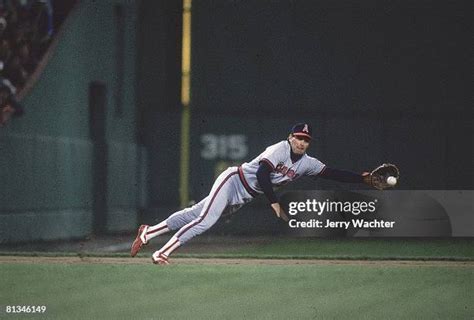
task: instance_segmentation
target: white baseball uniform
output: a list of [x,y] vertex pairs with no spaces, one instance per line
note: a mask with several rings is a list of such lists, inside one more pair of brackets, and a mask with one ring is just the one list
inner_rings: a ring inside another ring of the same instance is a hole
[[259,185],[256,173],[262,161],[270,165],[273,170],[270,175],[272,185],[280,186],[306,175],[316,176],[324,169],[325,165],[317,159],[304,154],[299,160],[293,163],[291,156],[291,147],[289,141],[285,140],[268,147],[265,151],[251,161],[243,164],[239,167],[230,167],[220,174],[214,183],[209,195],[194,206],[176,212],[163,222],[157,225],[148,228],[145,238],[146,243],[149,239],[170,230],[179,230],[163,248],[154,253],[154,257],[161,253],[167,256],[175,249],[197,235],[201,234],[215,224],[223,212],[233,212],[263,192]]

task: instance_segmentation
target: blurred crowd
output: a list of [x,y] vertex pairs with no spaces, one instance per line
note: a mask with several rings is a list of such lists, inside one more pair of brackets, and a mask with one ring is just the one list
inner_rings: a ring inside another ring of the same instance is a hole
[[42,56],[49,46],[53,33],[53,11],[51,0],[0,0],[0,120],[0,125],[4,125],[12,116],[17,116],[23,114],[23,109],[19,103],[15,100],[15,95],[20,92],[37,66]]

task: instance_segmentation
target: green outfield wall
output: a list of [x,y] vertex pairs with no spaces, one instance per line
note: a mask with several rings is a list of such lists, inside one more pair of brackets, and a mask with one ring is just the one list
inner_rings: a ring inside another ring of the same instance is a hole
[[[105,201],[105,231],[116,232],[133,229],[136,224],[138,211],[143,201],[143,181],[146,156],[143,147],[137,144],[136,97],[136,26],[137,4],[132,1],[79,1],[58,33],[58,42],[46,67],[33,87],[22,102],[26,111],[24,116],[15,120],[0,131],[0,171],[1,175],[0,210],[0,242],[62,239],[83,237],[93,232],[95,197],[99,194]],[[105,87],[104,118],[104,134],[100,152],[107,156],[105,190],[93,190],[97,177],[93,175],[94,159],[94,143],[90,136],[89,87],[91,82],[99,83]]]

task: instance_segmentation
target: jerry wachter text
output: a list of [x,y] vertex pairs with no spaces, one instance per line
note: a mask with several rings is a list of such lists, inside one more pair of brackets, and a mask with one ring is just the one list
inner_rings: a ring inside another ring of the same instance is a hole
[[321,220],[311,219],[307,221],[298,221],[295,219],[291,219],[288,223],[291,228],[307,228],[342,229],[349,229],[350,227],[357,228],[371,229],[376,228],[393,228],[396,221],[387,221],[375,219],[374,220],[354,219],[347,221],[334,221],[329,219]]

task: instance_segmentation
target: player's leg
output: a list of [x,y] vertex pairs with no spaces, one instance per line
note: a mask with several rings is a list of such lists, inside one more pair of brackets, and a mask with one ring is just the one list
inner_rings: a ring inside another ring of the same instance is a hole
[[179,247],[191,239],[207,230],[213,225],[214,225],[219,218],[226,207],[227,202],[227,198],[224,194],[220,197],[218,197],[211,203],[205,205],[205,208],[209,208],[209,210],[205,209],[198,218],[197,218],[181,228],[162,248],[153,254],[153,261],[156,263],[167,263],[169,255]]
[[163,234],[171,230],[177,230],[198,217],[201,212],[205,202],[206,198],[205,198],[198,203],[192,206],[176,212],[171,215],[165,220],[153,226],[148,226],[147,230],[144,236],[145,243],[155,237]]
[[134,257],[138,253],[142,246],[147,244],[149,240],[157,236],[164,234],[171,230],[176,230],[180,228],[198,217],[204,205],[206,198],[191,207],[186,208],[177,212],[173,214],[165,220],[157,224],[152,226],[146,225],[142,225],[139,227],[137,236],[131,247],[131,256]]
[[207,197],[190,207],[186,208],[171,215],[166,221],[167,226],[171,230],[177,230],[195,219],[199,216],[202,211],[206,201]]
[[207,230],[217,222],[223,211],[227,208],[229,201],[229,194],[234,192],[232,184],[227,182],[235,173],[226,171],[215,182],[209,196],[205,199],[201,214],[195,219],[184,226],[159,250],[153,254],[153,262],[160,264],[167,264],[168,256],[179,247],[191,239]]

